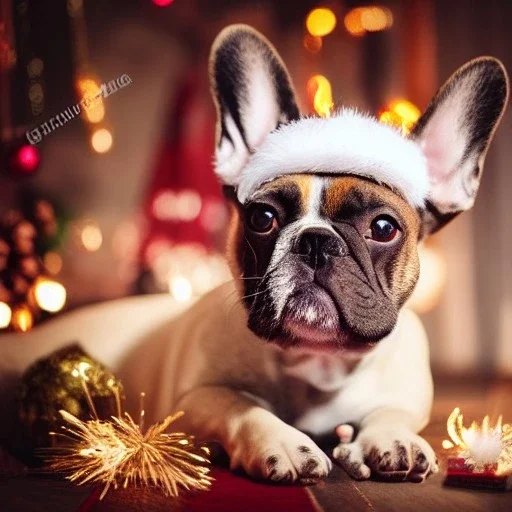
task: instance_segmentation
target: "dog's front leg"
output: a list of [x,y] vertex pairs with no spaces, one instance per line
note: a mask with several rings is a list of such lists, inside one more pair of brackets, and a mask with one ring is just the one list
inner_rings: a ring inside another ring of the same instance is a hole
[[181,419],[180,427],[193,434],[201,441],[219,441],[229,455],[231,469],[243,468],[252,477],[287,483],[298,482],[305,484],[313,483],[327,475],[332,467],[331,462],[325,453],[306,435],[285,423],[269,411],[244,394],[221,386],[206,386],[195,389],[184,396],[177,405],[178,409],[185,411],[185,416]]
[[361,423],[359,432],[354,442],[342,442],[333,450],[333,458],[339,462],[349,475],[358,480],[368,479],[372,475],[377,478],[392,481],[403,481],[422,482],[428,475],[438,471],[436,455],[428,443],[421,437],[415,433],[415,421],[411,414],[405,411],[396,409],[381,409],[369,414]]

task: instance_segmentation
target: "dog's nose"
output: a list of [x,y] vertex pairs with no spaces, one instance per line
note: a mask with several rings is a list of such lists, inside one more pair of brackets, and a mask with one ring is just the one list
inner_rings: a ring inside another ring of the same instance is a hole
[[310,228],[301,232],[296,240],[293,248],[293,252],[301,256],[308,265],[314,269],[319,268],[325,265],[330,257],[337,257],[347,255],[347,248],[345,243],[342,238],[328,230],[323,228]]

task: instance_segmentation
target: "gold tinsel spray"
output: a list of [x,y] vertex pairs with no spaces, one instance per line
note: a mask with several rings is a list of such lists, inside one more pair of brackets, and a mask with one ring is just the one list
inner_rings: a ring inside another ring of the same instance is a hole
[[95,483],[104,485],[100,498],[101,500],[110,488],[145,487],[153,486],[160,489],[167,495],[173,497],[178,496],[180,489],[191,490],[207,490],[211,484],[209,452],[206,447],[195,445],[193,437],[182,433],[166,433],[169,426],[184,413],[179,412],[150,427],[144,432],[144,393],[141,393],[141,402],[139,423],[135,422],[127,412],[122,413],[119,389],[113,385],[112,390],[117,405],[117,415],[108,420],[99,420],[87,383],[86,367],[82,365],[75,370],[74,375],[82,379],[82,385],[93,419],[84,421],[64,410],[59,411],[65,423],[60,433],[51,432],[52,435],[66,438],[67,442],[57,448],[51,448],[51,455],[48,459],[50,470],[65,474],[67,479],[78,484]]

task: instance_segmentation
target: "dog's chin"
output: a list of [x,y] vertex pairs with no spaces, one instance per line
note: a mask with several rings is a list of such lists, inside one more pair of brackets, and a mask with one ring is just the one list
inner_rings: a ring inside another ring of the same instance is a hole
[[283,313],[281,322],[282,328],[282,334],[273,341],[285,348],[297,348],[321,352],[342,352],[358,354],[363,354],[371,350],[377,342],[373,340],[355,340],[352,335],[343,329],[339,313],[333,300],[327,291],[315,284],[311,284],[306,288],[294,293],[288,300]]

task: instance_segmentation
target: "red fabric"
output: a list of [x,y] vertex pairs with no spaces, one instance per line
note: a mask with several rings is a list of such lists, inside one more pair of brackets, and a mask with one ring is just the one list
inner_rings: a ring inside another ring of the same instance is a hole
[[247,477],[235,475],[227,469],[214,468],[212,475],[215,479],[210,490],[187,495],[184,491],[179,499],[168,498],[161,493],[150,488],[138,489],[110,489],[103,500],[98,501],[103,488],[96,488],[83,503],[77,512],[128,512],[137,511],[154,512],[164,510],[173,510],[187,512],[271,512],[282,511],[305,512],[319,512],[319,508],[314,505],[306,488],[301,486],[274,485],[254,482]]
[[212,472],[215,480],[210,491],[200,493],[186,500],[185,511],[190,512],[228,512],[232,511],[255,512],[270,512],[283,511],[306,512],[318,512],[311,500],[308,493],[304,487],[300,486],[272,485],[265,483],[257,483],[244,476],[238,476],[225,469],[216,469]]

